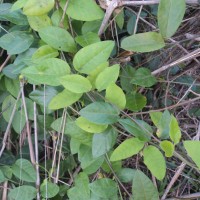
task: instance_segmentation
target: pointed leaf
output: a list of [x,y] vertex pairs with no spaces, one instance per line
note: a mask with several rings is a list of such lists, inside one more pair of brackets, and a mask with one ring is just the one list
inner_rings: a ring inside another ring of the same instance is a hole
[[171,140],[173,141],[175,145],[178,144],[181,138],[181,131],[176,118],[172,115],[171,117],[171,121],[169,126],[170,130],[170,132],[169,132]]
[[118,78],[119,74],[120,66],[117,64],[107,68],[100,73],[97,78],[96,81],[95,85],[99,92],[100,91],[101,91],[107,88],[110,84],[115,83]]
[[145,143],[144,141],[141,141],[137,138],[129,138],[131,139],[127,139],[123,142],[115,149],[110,158],[111,161],[115,161],[125,159],[137,154],[143,147]]
[[59,191],[59,187],[57,185],[46,180],[44,180],[40,187],[40,191],[43,198],[51,198],[57,195]]
[[69,32],[64,29],[63,29],[59,27],[50,26],[46,27],[39,29],[39,34],[42,40],[49,45],[54,48],[62,51],[69,52],[73,53],[76,52],[76,45],[73,38],[70,34]]
[[71,105],[80,99],[82,95],[81,93],[74,93],[69,91],[65,89],[66,90],[64,90],[60,93],[55,96],[51,101],[49,105],[49,109],[55,110],[58,109],[70,106]]
[[99,102],[95,102],[90,104],[84,108],[79,112],[81,116],[82,116],[88,120],[94,123],[101,124],[105,124],[103,125],[115,123],[118,120],[119,116],[119,110],[115,107],[109,104],[110,103]]
[[165,160],[162,154],[156,147],[153,146],[149,146],[145,148],[143,152],[144,160],[144,162],[147,167],[151,172],[158,180],[162,180],[164,177],[166,173],[166,165]]
[[141,171],[137,170],[134,176],[133,181],[132,188],[132,192],[134,199],[135,200],[159,200],[159,195],[157,190],[151,180]]
[[106,97],[105,95],[106,100],[120,108],[122,111],[125,107],[126,103],[126,99],[125,95],[123,91],[120,87],[113,83],[109,85],[106,89]]
[[152,86],[157,82],[155,77],[152,74],[151,76],[151,71],[149,69],[145,68],[139,68],[134,74],[132,78],[131,83],[134,84],[144,87],[150,87]]
[[25,15],[36,16],[45,14],[49,12],[54,6],[54,0],[28,0],[24,6],[23,9],[23,11]]
[[122,40],[121,47],[126,50],[130,51],[141,52],[150,52],[163,48],[165,45],[164,41],[159,33],[153,32],[147,32],[145,33],[141,33],[137,34],[127,37],[126,38]]
[[184,141],[184,146],[186,150],[188,155],[190,156],[200,170],[200,141]]
[[186,5],[185,0],[175,0],[177,1],[171,0],[161,0],[159,4],[158,11],[158,23],[160,30],[161,33],[163,37],[170,38],[176,31],[181,23],[185,13],[186,7]]
[[110,55],[114,47],[114,42],[112,41],[104,41],[102,42],[98,42],[87,46],[81,49],[75,56],[73,62],[73,64],[76,70],[82,73],[89,74],[94,70],[102,63],[106,62]]
[[91,90],[92,86],[88,79],[87,79],[84,77],[80,75],[74,74],[72,75],[68,75],[61,77],[60,82],[65,88],[72,92],[76,93],[80,93],[89,92]]
[[32,84],[45,84],[53,86],[57,86],[60,85],[60,78],[65,74],[69,74],[70,72],[70,68],[68,64],[64,61],[60,59],[56,58],[50,58],[43,60],[39,63],[37,65],[31,66],[22,70],[22,74],[26,77],[28,78],[28,82]]
[[76,121],[76,125],[78,126],[85,131],[92,133],[100,133],[104,131],[108,126],[109,125],[103,125],[92,123],[92,122],[87,120],[87,119],[83,117],[79,117]]

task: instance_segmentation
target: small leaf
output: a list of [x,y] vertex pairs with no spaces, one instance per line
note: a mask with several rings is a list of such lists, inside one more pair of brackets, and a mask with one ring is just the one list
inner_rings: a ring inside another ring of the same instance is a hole
[[68,75],[61,77],[60,82],[65,88],[72,92],[76,93],[80,93],[89,92],[91,90],[92,86],[88,79],[87,79],[84,77],[80,75],[74,74],[72,75]]
[[188,155],[190,156],[200,170],[200,141],[184,141],[183,143]]
[[177,1],[171,0],[161,0],[159,4],[158,11],[158,25],[160,29],[160,31],[163,37],[170,38],[176,31],[181,23],[185,13],[186,7],[186,5],[185,0],[175,0]]
[[89,184],[89,187],[92,192],[93,193],[97,196],[102,198],[107,199],[111,198],[116,195],[118,190],[116,182],[108,178],[104,178],[97,180]]
[[106,89],[106,97],[105,95],[106,100],[120,108],[122,111],[125,107],[126,103],[126,99],[125,95],[123,91],[120,87],[113,83],[114,84],[110,84]]
[[110,55],[114,47],[114,42],[112,41],[104,41],[102,42],[98,42],[87,46],[83,48],[79,51],[76,54],[73,60],[73,64],[75,68],[77,71],[82,73],[89,74],[93,71],[102,63],[106,62]]
[[116,161],[128,158],[132,156],[137,154],[143,147],[145,143],[144,141],[141,141],[137,138],[129,138],[131,139],[127,139],[123,142],[115,149],[110,158],[111,161]]
[[65,89],[66,90],[64,90],[60,93],[55,96],[51,101],[49,105],[49,109],[55,110],[58,109],[70,106],[71,105],[80,99],[82,95],[81,93],[74,93],[69,91]]
[[152,74],[151,76],[151,71],[149,69],[145,68],[139,68],[134,74],[132,78],[131,83],[134,84],[144,87],[150,87],[152,86],[157,82],[155,77]]
[[76,125],[78,126],[85,131],[92,133],[100,133],[104,131],[108,126],[109,125],[101,125],[93,123],[89,121],[83,117],[79,117],[76,121]]
[[109,127],[103,132],[98,134],[94,134],[92,142],[92,154],[94,158],[96,158],[103,155],[109,151],[111,150],[111,149],[114,145],[116,141],[118,133],[113,129],[115,128]]
[[158,180],[162,180],[164,177],[166,173],[166,165],[165,160],[162,154],[156,147],[153,146],[149,146],[145,148],[143,152],[144,160],[144,162],[147,167],[151,172]]
[[76,45],[73,38],[68,31],[59,27],[51,26],[47,26],[49,27],[46,27],[39,29],[39,34],[42,40],[49,45],[54,48],[59,50],[67,52],[74,53],[76,52]]
[[133,180],[132,189],[132,195],[133,193],[134,200],[159,200],[159,195],[157,190],[152,182],[142,171],[138,170],[135,173]]
[[162,117],[162,112],[150,112],[150,116],[152,121],[156,127],[159,127],[159,124]]
[[36,172],[34,168],[31,163],[27,160],[23,159],[18,159],[12,167],[13,174],[18,178],[21,180],[28,182],[35,182],[36,180]]
[[120,66],[117,64],[107,68],[100,73],[97,78],[96,81],[95,85],[99,92],[100,91],[101,91],[107,88],[110,84],[115,83],[118,78],[119,74]]
[[7,180],[2,171],[1,170],[0,168],[0,183],[1,183]]
[[169,126],[170,130],[169,132],[171,140],[173,141],[175,145],[178,144],[181,138],[181,131],[176,118],[172,115],[171,117],[171,121]]
[[54,0],[28,0],[24,6],[23,9],[23,11],[25,15],[36,16],[45,14],[49,12],[54,6]]
[[147,100],[145,96],[141,94],[136,92],[132,92],[131,94],[127,94],[126,97],[126,108],[132,111],[139,111],[141,110],[146,106]]
[[11,11],[13,11],[17,10],[21,8],[23,8],[23,7],[27,1],[28,0],[18,0],[15,2],[14,3],[12,6]]
[[103,11],[100,8],[93,0],[86,0],[88,1],[82,0],[74,0],[70,2],[69,3],[66,13],[72,18],[77,20],[86,21],[93,21],[98,19],[102,19],[104,15]]
[[43,198],[51,198],[57,195],[59,191],[59,187],[57,185],[46,180],[44,180],[40,187],[40,191]]
[[119,110],[115,107],[108,103],[100,102],[95,102],[90,104],[84,108],[79,112],[81,116],[82,116],[88,120],[94,123],[101,124],[105,125],[114,123],[118,120],[119,116]]
[[32,187],[33,186],[24,185],[22,186],[20,186],[13,189],[10,189],[8,196],[9,196],[9,199],[18,200],[23,200],[21,199],[31,200],[35,199],[37,192],[36,188]]
[[41,15],[37,16],[28,16],[27,18],[30,26],[33,30],[37,31],[41,28],[46,27],[51,25],[51,19],[47,16],[49,15]]
[[130,51],[141,52],[150,52],[163,48],[165,45],[164,41],[159,33],[153,32],[147,32],[145,33],[141,33],[137,34],[127,37],[126,38],[122,40],[121,47],[126,50]]
[[170,141],[164,140],[166,141],[161,141],[160,144],[161,149],[165,152],[165,156],[168,157],[172,157],[174,152],[174,146]]
[[39,63],[33,66],[26,68],[21,72],[24,76],[28,78],[28,82],[32,84],[45,84],[53,86],[57,86],[60,85],[60,78],[65,74],[69,74],[70,72],[70,68],[68,64],[64,61],[60,59],[56,58],[49,58],[44,60],[43,60]]
[[15,32],[11,32],[4,35],[0,38],[0,47],[6,50],[9,55],[19,54],[25,51],[30,47],[34,40],[33,36],[24,32],[16,31]]
[[149,141],[151,138],[151,134],[153,134],[153,130],[152,130],[151,126],[150,126],[145,122],[141,120],[134,120],[134,121],[130,119],[126,118],[128,119],[120,119],[118,120],[119,122],[125,129],[127,131],[136,137],[143,141]]

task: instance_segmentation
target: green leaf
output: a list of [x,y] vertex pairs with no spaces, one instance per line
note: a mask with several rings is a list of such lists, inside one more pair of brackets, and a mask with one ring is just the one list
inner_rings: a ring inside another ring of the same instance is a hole
[[30,26],[33,30],[37,31],[41,28],[46,27],[51,25],[51,19],[47,16],[49,15],[44,14],[46,15],[32,16],[28,16],[27,18]]
[[24,32],[16,31],[15,32],[11,32],[4,35],[0,38],[0,47],[6,50],[9,55],[19,54],[25,51],[30,47],[34,40],[33,36]]
[[166,172],[166,165],[165,160],[162,154],[156,147],[152,146],[149,146],[145,148],[143,152],[144,160],[144,162],[147,167],[151,172],[158,180],[162,180],[165,176]]
[[69,74],[70,72],[70,68],[68,64],[64,61],[60,59],[56,58],[49,58],[44,60],[43,60],[39,63],[35,65],[24,69],[21,73],[26,77],[27,77],[29,83],[34,84],[45,84],[53,86],[57,86],[60,85],[60,78],[65,74]]
[[76,125],[78,126],[85,131],[89,132],[90,133],[100,133],[104,131],[108,126],[109,125],[102,125],[93,123],[90,121],[89,121],[83,117],[79,117],[76,121]]
[[[68,135],[72,138],[76,140],[82,144],[88,145],[91,146],[92,138],[93,137],[92,134],[85,131],[78,127],[73,119],[69,118],[67,118],[66,121],[64,133]],[[55,131],[60,132],[61,132],[61,128],[62,118],[57,118],[51,125],[51,126]]]
[[159,200],[159,195],[157,190],[152,182],[142,171],[138,170],[135,173],[133,180],[132,188],[132,192],[134,200]]
[[127,131],[136,137],[143,141],[149,141],[151,138],[151,134],[153,134],[153,131],[151,127],[145,122],[141,120],[134,120],[134,121],[130,119],[126,118],[128,119],[120,119],[118,120],[119,122],[125,129]]
[[116,65],[114,65],[105,69],[97,76],[95,85],[99,92],[100,91],[101,91],[107,88],[110,84],[115,83],[118,78],[119,74],[120,67],[117,63]]
[[174,146],[170,141],[164,140],[165,141],[161,141],[160,144],[161,149],[165,152],[165,156],[168,157],[172,157],[174,152]]
[[0,183],[1,183],[7,180],[2,171],[1,170],[0,168]]
[[10,166],[5,165],[0,167],[0,171],[2,172],[5,179],[8,180],[6,179],[11,179],[12,177],[12,170]]
[[94,123],[106,125],[108,124],[112,124],[116,122],[118,120],[119,116],[119,110],[115,107],[108,103],[100,102],[95,102],[90,104],[84,108],[79,112],[81,116],[82,116],[88,120]]
[[127,37],[126,38],[122,40],[121,47],[122,48],[129,51],[142,52],[150,52],[163,48],[165,45],[164,41],[159,33],[153,32],[148,32],[144,33],[141,33],[137,34]]
[[97,34],[98,34],[98,31],[101,25],[102,21],[103,20],[97,20],[93,21],[87,21],[83,24],[82,29],[82,34],[87,34],[89,32],[93,32]]
[[82,93],[89,92],[91,90],[92,86],[88,79],[87,79],[84,77],[80,75],[74,74],[72,75],[68,75],[61,77],[60,82],[65,88],[72,92],[77,93]]
[[128,158],[132,156],[137,154],[143,147],[145,143],[144,141],[141,141],[137,138],[129,138],[131,139],[127,139],[123,142],[115,149],[110,158],[111,161],[116,161]]
[[165,110],[164,113],[156,112],[154,112],[150,113],[151,118],[154,123],[158,129],[156,133],[159,138],[164,139],[168,139],[169,137],[169,126],[171,122],[171,116],[168,110]]
[[175,145],[178,144],[181,138],[181,131],[179,126],[178,123],[177,119],[172,115],[171,117],[171,121],[169,127],[170,130],[169,131],[170,137],[172,141],[173,141]]
[[180,25],[184,16],[186,8],[186,5],[185,0],[175,0],[177,1],[171,0],[161,0],[159,4],[158,11],[158,25],[160,29],[160,31],[163,37],[168,38],[170,38],[176,31]]
[[20,186],[13,189],[10,189],[8,195],[9,199],[16,200],[23,200],[21,199],[31,200],[35,199],[37,192],[36,188],[32,187],[33,186],[23,185],[25,186]]
[[5,76],[5,86],[8,92],[12,95],[17,98],[18,94],[20,90],[20,83],[18,79],[14,79],[6,78]]
[[115,20],[119,28],[122,29],[124,24],[125,19],[124,21],[125,17],[124,19],[124,9],[121,9],[119,10],[114,13],[115,17]]
[[32,56],[33,63],[34,62],[40,62],[42,59],[53,58],[57,57],[59,54],[57,50],[53,48],[48,45],[44,45],[42,46],[36,50]]
[[33,166],[30,162],[31,161],[29,161],[25,159],[18,159],[12,167],[13,174],[18,178],[21,180],[28,182],[35,182],[36,180],[36,172]]
[[190,156],[200,170],[200,141],[184,141],[183,143],[188,155]]
[[92,0],[86,0],[88,1],[82,0],[72,0],[74,1],[70,1],[66,12],[70,17],[77,20],[86,21],[93,21],[98,19],[102,19],[104,15],[104,13],[96,3]]
[[[45,107],[47,107],[47,106],[50,102],[52,98],[58,94],[58,92],[54,87],[46,86],[44,90],[44,88],[37,89],[33,91],[29,94],[29,97],[38,104],[42,106],[44,106],[44,102],[45,104]],[[44,96],[45,98],[45,103],[44,101]]]
[[81,163],[81,167],[85,173],[90,174],[94,173],[95,172],[99,169],[102,164],[104,160],[104,156],[101,156],[97,158],[93,158],[92,154],[92,150],[91,147],[87,146],[82,144],[79,149],[78,156],[78,158]]
[[103,155],[111,150],[111,149],[114,145],[116,141],[118,135],[114,128],[110,127],[103,132],[99,134],[94,134],[92,142],[92,154],[94,158],[96,158]]
[[79,51],[76,54],[73,60],[73,64],[75,68],[77,71],[82,73],[89,74],[93,71],[102,63],[106,62],[110,55],[114,47],[114,42],[112,41],[104,41],[102,42],[98,42],[87,46],[83,48]]
[[80,173],[79,173],[75,180],[75,187],[70,188],[67,192],[68,196],[70,200],[86,200],[90,199],[89,181],[89,179],[86,173],[82,172]]
[[126,99],[125,95],[123,91],[120,87],[113,83],[114,84],[110,84],[106,89],[106,97],[105,95],[106,100],[120,108],[122,111],[125,107],[126,103]]
[[87,78],[90,82],[92,85],[92,89],[96,88],[95,87],[96,78],[98,77],[99,73],[100,73],[109,66],[109,63],[107,62],[100,64],[97,68],[90,73]]
[[97,180],[89,184],[89,187],[93,194],[94,193],[96,196],[107,199],[111,198],[116,195],[118,190],[116,182],[108,178],[104,178]]
[[151,76],[151,71],[149,69],[141,67],[140,69],[139,67],[138,71],[137,69],[133,76],[131,82],[133,84],[134,84],[144,87],[150,87],[152,86],[157,82],[155,77],[152,74]]
[[42,15],[48,13],[54,6],[54,2],[55,4],[54,0],[28,0],[24,6],[23,9],[24,14],[30,16],[35,16]]
[[40,191],[43,198],[51,198],[57,195],[59,191],[59,187],[57,185],[46,180],[44,180],[42,184],[40,186]]
[[85,34],[80,36],[77,36],[75,39],[76,42],[83,47],[87,46],[94,43],[100,42],[100,38],[99,38],[98,34],[91,32],[89,32]]
[[63,29],[59,27],[49,26],[47,27],[46,27],[39,29],[39,34],[42,40],[49,45],[54,48],[63,51],[73,53],[75,53],[77,49],[76,50],[76,45],[73,38],[70,34],[69,32],[64,29]]
[[118,179],[119,177],[119,180],[125,183],[127,183],[132,182],[135,175],[136,171],[135,169],[127,168],[123,168],[116,172]]
[[66,15],[64,19],[62,18],[63,14],[64,11],[60,8],[59,8],[57,9],[53,12],[53,13],[51,17],[51,20],[53,25],[58,27],[60,26],[65,29],[67,30],[69,29],[69,25],[68,21],[69,21],[68,17]]
[[147,100],[145,96],[141,94],[136,92],[132,92],[131,94],[127,94],[126,97],[126,108],[130,110],[135,112],[138,111],[142,110],[146,105],[147,101]]
[[70,106],[71,105],[80,99],[82,95],[81,93],[74,93],[65,89],[66,90],[64,90],[60,93],[55,96],[51,101],[49,104],[49,109],[55,110],[58,109]]
[[17,0],[12,6],[11,11],[13,11],[17,10],[21,8],[23,8],[23,7],[27,1],[28,0]]

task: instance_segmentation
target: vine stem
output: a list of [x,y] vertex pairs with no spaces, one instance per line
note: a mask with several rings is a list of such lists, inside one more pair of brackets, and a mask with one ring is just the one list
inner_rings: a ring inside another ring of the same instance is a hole
[[[99,30],[98,33],[98,34],[100,37],[103,33],[106,26],[107,25],[110,18],[113,12],[117,7],[128,6],[135,6],[152,5],[159,4],[160,0],[153,0],[137,1],[130,1],[116,0],[107,1],[109,2],[109,6],[108,4],[105,15]],[[186,3],[189,4],[194,4],[198,5],[199,3],[199,1],[197,0],[186,0]]]
[[21,88],[19,93],[18,94],[17,99],[14,105],[12,112],[10,116],[10,119],[7,126],[4,136],[2,143],[2,146],[0,152],[0,157],[1,157],[6,146],[6,142],[9,132],[11,126],[16,110],[17,104],[21,96],[22,90],[22,88]]

